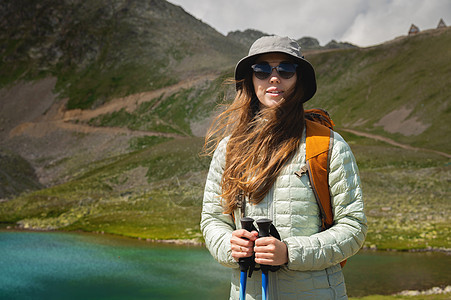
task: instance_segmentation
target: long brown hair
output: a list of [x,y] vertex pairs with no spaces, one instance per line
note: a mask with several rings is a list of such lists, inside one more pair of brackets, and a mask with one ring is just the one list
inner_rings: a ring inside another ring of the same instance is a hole
[[225,168],[221,182],[222,190],[221,198],[225,213],[230,213],[237,207],[237,195],[241,193],[248,197],[249,201],[255,204],[261,202],[274,183],[282,168],[295,154],[299,146],[304,126],[304,112],[302,100],[303,90],[300,82],[302,74],[298,71],[296,85],[279,105],[269,108],[260,108],[260,103],[254,91],[252,80],[252,72],[248,73],[243,81],[239,83],[240,87],[233,102],[215,120],[206,135],[205,144],[206,151],[212,153],[217,147],[220,141],[226,137],[230,137],[227,143]]

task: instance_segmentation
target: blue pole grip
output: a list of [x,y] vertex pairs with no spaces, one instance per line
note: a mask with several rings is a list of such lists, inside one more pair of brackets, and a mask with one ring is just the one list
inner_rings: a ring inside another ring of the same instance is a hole
[[240,282],[240,294],[239,299],[241,300],[245,300],[246,296],[246,291],[247,275],[247,271],[241,271]]
[[[248,258],[240,258],[239,261],[240,268],[241,272],[240,279],[240,300],[244,300],[246,296],[246,294],[247,272],[250,266],[252,258],[250,257],[246,257]],[[241,217],[241,222],[242,228],[250,232],[252,231],[253,224],[254,220],[251,218],[247,217],[243,217],[242,219]]]
[[[259,228],[259,237],[266,237],[270,236],[270,227],[272,223],[272,220],[268,219],[261,219],[256,221]],[[268,266],[264,265],[261,265],[262,275],[262,300],[267,300],[268,298],[268,293],[267,295],[268,289],[268,275],[269,277],[268,270]]]
[[267,300],[268,298],[268,293],[267,295],[268,289],[268,273],[262,273],[262,300]]

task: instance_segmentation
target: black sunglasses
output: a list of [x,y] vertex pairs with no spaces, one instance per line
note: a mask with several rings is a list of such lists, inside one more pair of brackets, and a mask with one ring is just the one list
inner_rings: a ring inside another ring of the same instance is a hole
[[263,64],[255,64],[251,66],[256,77],[261,80],[266,79],[271,75],[273,69],[276,69],[277,73],[284,79],[288,79],[292,77],[293,77],[296,72],[297,64],[287,63],[281,63],[277,66],[273,67],[266,63],[261,63]]

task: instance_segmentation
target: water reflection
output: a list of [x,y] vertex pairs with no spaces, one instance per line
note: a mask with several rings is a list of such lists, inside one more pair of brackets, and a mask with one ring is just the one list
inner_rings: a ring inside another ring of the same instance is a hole
[[110,237],[79,234],[45,233],[14,233],[2,232],[0,236],[0,293],[0,299],[195,299],[202,295],[218,299],[228,291],[229,275],[212,260],[206,250],[196,247],[191,248],[154,245],[134,240]]
[[421,253],[393,252],[383,252],[361,251],[359,254],[349,259],[348,263],[343,270],[345,277],[349,294],[353,296],[361,296],[375,294],[392,294],[404,290],[424,290],[436,286],[443,286],[451,284],[451,255],[440,253],[425,252]]
[[[214,261],[206,249],[196,247],[168,246],[148,243],[131,239],[83,234],[12,232],[0,232],[0,299],[226,299],[228,294],[230,271]],[[349,296],[360,296],[374,294],[388,294],[407,289],[425,289],[435,286],[450,284],[451,275],[448,267],[451,261],[451,256],[435,253],[397,253],[363,252],[349,260],[344,270]]]

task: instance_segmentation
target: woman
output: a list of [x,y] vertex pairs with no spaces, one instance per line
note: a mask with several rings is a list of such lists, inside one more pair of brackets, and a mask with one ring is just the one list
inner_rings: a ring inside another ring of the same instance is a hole
[[[223,265],[233,269],[230,299],[239,299],[240,273],[237,260],[255,255],[255,263],[282,267],[277,272],[269,272],[269,299],[347,299],[346,290],[340,262],[356,253],[363,244],[367,230],[358,171],[354,157],[349,147],[339,134],[334,133],[328,178],[334,215],[334,226],[322,232],[318,206],[306,175],[299,177],[293,174],[305,165],[305,128],[303,103],[312,98],[316,91],[316,82],[313,67],[304,59],[296,42],[286,37],[268,36],[259,39],[250,47],[249,55],[238,62],[235,71],[237,93],[233,102],[217,119],[206,138],[206,145],[212,145],[214,152],[205,188],[201,223],[201,227],[207,247],[215,259]],[[243,215],[256,219],[270,218],[280,234],[281,240],[271,237],[257,238],[257,232],[240,229],[239,218]],[[247,299],[261,298],[261,277],[257,271],[247,282]],[[245,201],[240,203],[242,197]]]

